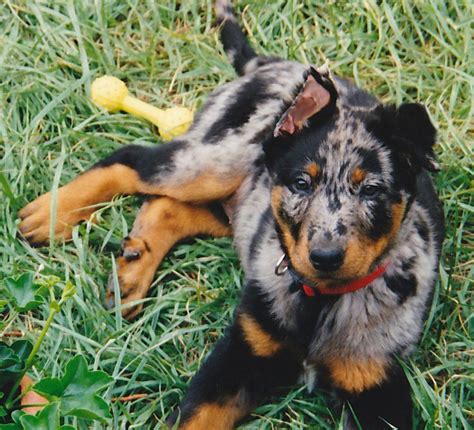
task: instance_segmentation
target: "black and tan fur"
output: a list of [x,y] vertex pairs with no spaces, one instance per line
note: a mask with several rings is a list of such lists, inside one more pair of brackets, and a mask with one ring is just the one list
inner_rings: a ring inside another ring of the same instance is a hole
[[[298,63],[256,55],[246,41],[227,3],[218,1],[218,17],[221,22],[224,47],[241,77],[212,92],[188,133],[170,143],[152,148],[127,145],[58,190],[55,237],[70,238],[72,226],[92,216],[95,204],[109,200],[116,194],[143,194],[149,196],[142,207],[129,237],[125,239],[117,268],[123,303],[132,304],[123,311],[130,318],[141,309],[132,302],[145,297],[156,269],[167,252],[178,240],[199,234],[219,236],[232,234],[246,275],[246,285],[233,322],[192,381],[189,390],[174,417],[181,429],[230,429],[279,388],[296,383],[302,374],[311,387],[317,374],[318,385],[332,389],[342,400],[348,402],[363,429],[411,428],[412,405],[409,386],[397,359],[406,357],[415,349],[435,282],[443,231],[442,213],[427,169],[432,171],[435,131],[424,108],[416,103],[389,107],[345,80],[333,78],[330,104],[312,117],[299,132],[273,137],[274,126],[302,88],[306,67]],[[330,287],[366,275],[383,261],[390,261],[385,274],[362,290],[338,296],[326,295],[307,297],[296,287],[289,271],[277,277],[274,265],[285,252],[295,273],[309,282]],[[26,206],[20,213],[20,231],[31,243],[40,244],[49,241],[51,200],[49,192]],[[336,249],[340,252],[338,266],[329,271],[314,262],[321,252]],[[353,414],[348,414],[345,428],[356,428]],[[113,294],[109,291],[108,302],[113,306]]]

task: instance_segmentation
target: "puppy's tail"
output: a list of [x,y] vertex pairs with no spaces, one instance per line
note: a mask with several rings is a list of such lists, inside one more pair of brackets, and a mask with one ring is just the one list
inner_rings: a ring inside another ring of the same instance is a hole
[[[254,50],[250,46],[247,39],[242,30],[237,22],[233,9],[229,0],[216,0],[216,6],[217,24],[221,25],[221,39],[226,53],[235,69],[239,75],[244,75],[252,70],[262,64],[263,57],[258,57]],[[249,64],[254,58],[256,61]]]

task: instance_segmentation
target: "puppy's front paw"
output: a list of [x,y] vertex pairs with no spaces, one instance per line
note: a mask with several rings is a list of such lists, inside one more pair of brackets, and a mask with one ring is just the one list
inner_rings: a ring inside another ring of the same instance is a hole
[[[52,200],[51,193],[48,192],[27,205],[18,213],[21,220],[19,227],[19,233],[34,246],[40,246],[48,243],[50,239],[51,209]],[[54,228],[54,236],[58,239],[70,239],[73,226],[83,220],[87,219],[93,212],[94,208],[78,208],[78,197],[67,193],[67,190],[59,189],[57,199],[56,218]]]
[[[156,267],[156,263],[151,251],[144,239],[128,237],[123,240],[121,256],[117,260],[117,274],[120,290],[122,306],[127,304],[145,298],[152,282]],[[105,303],[106,307],[110,309],[115,305],[114,292],[114,278],[111,273],[109,277]],[[137,316],[143,308],[142,304],[132,305],[124,306],[122,310],[123,317],[130,320]]]

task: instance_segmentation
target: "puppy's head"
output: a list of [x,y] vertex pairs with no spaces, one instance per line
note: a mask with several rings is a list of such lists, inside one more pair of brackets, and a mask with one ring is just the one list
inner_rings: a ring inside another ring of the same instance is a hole
[[435,141],[435,130],[424,108],[418,104],[404,104],[399,107],[382,105],[363,91],[347,86],[341,81],[335,84],[329,74],[311,69],[302,88],[292,104],[277,124],[274,135],[265,145],[266,162],[272,178],[272,207],[281,241],[293,267],[309,281],[329,286],[367,275],[377,265],[394,242],[415,194],[416,174],[423,168],[433,171],[436,167],[432,147]]

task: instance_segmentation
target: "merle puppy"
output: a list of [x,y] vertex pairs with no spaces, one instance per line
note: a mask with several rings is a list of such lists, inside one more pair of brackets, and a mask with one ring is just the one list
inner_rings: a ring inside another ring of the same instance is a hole
[[[347,81],[332,76],[326,68],[315,69],[281,59],[257,56],[247,43],[226,1],[217,5],[224,47],[241,77],[213,91],[187,134],[168,144],[151,148],[132,146],[122,148],[57,191],[55,237],[70,238],[72,226],[92,215],[96,203],[107,201],[119,193],[148,195],[129,237],[125,239],[117,270],[126,317],[132,317],[141,309],[136,300],[145,297],[155,271],[165,254],[179,239],[204,233],[216,236],[232,235],[246,275],[246,284],[232,324],[197,373],[177,413],[173,417],[181,429],[229,429],[282,386],[294,385],[303,374],[310,387],[317,377],[318,385],[332,389],[342,400],[350,403],[345,428],[412,428],[412,405],[409,386],[399,363],[416,348],[435,282],[443,234],[443,214],[427,170],[436,170],[433,151],[436,132],[424,108],[420,104],[385,105]],[[35,245],[49,241],[52,197],[48,192],[21,210],[20,232]],[[113,293],[109,290],[107,302],[113,306]]]

